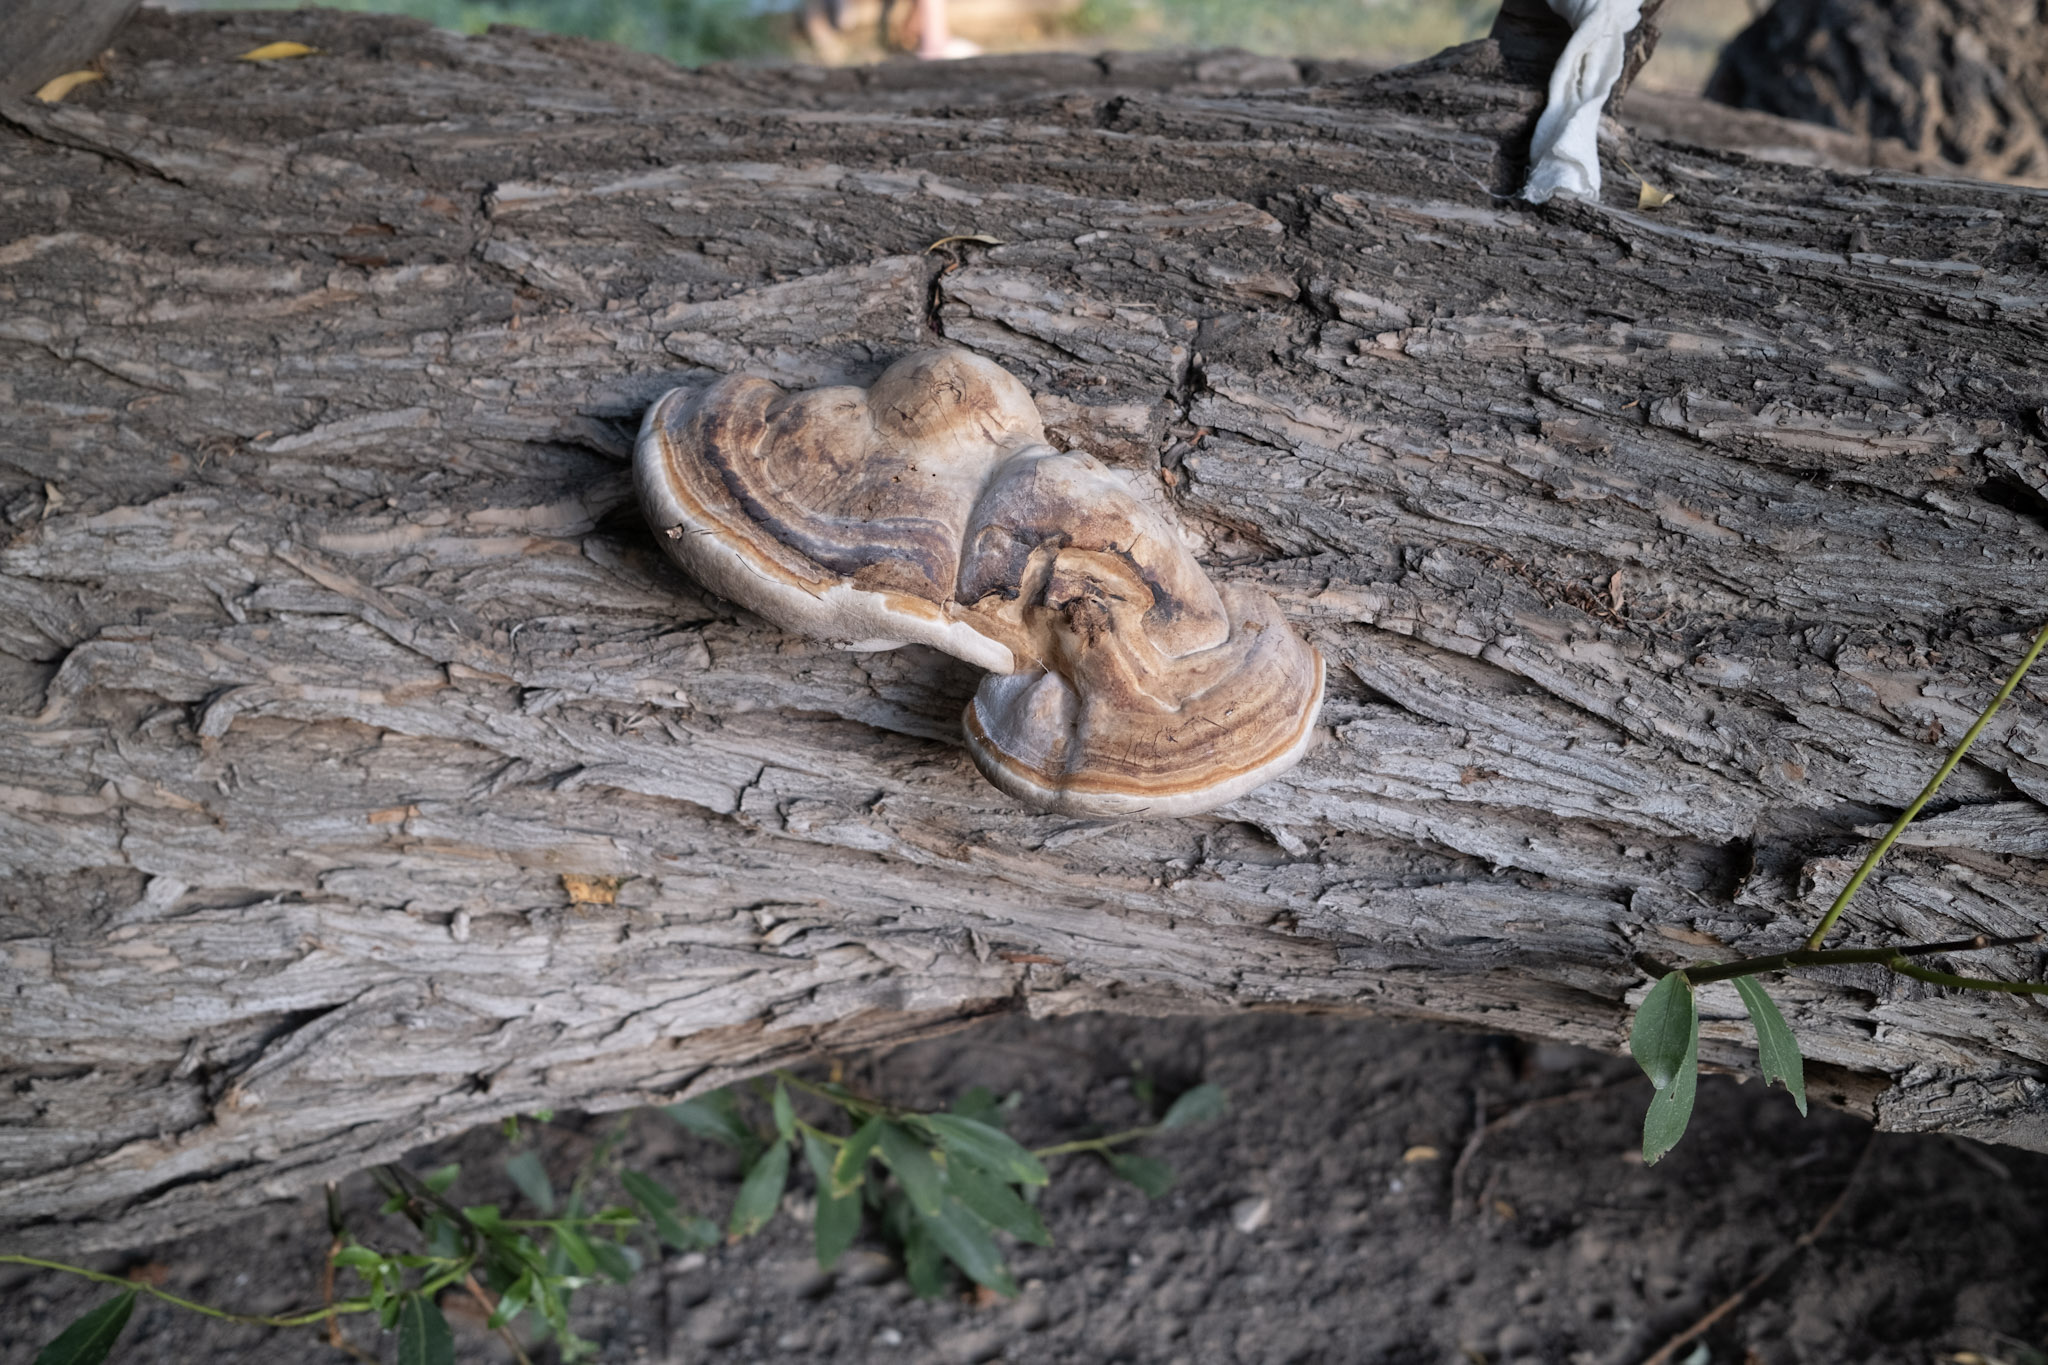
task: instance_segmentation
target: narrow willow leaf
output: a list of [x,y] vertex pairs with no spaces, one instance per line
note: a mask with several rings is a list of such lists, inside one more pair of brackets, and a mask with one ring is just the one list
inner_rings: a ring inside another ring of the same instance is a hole
[[1038,1212],[996,1175],[986,1171],[967,1161],[949,1157],[945,1175],[947,1191],[984,1221],[1025,1241],[1050,1246],[1051,1239]]
[[1752,976],[1735,978],[1734,984],[1748,1012],[1758,1037],[1761,1068],[1767,1086],[1772,1080],[1782,1081],[1803,1117],[1808,1111],[1803,1072],[1803,1057],[1790,1027],[1762,984]]
[[1227,1107],[1226,1092],[1219,1086],[1208,1082],[1196,1086],[1180,1095],[1162,1118],[1159,1125],[1162,1130],[1171,1130],[1212,1121],[1223,1116]]
[[640,1172],[628,1170],[621,1173],[620,1180],[627,1193],[647,1217],[656,1235],[674,1249],[687,1251],[707,1248],[717,1242],[716,1228],[708,1220],[694,1217],[686,1220],[679,1216],[677,1200],[673,1194],[653,1178]]
[[817,1194],[814,1230],[816,1258],[821,1269],[829,1270],[851,1245],[861,1226],[862,1201],[858,1190],[837,1196],[833,1195],[832,1174],[834,1155],[829,1145],[814,1133],[806,1132],[801,1135],[805,1156],[817,1181]]
[[1157,1158],[1136,1154],[1109,1152],[1104,1154],[1112,1170],[1119,1176],[1136,1186],[1150,1198],[1158,1198],[1168,1191],[1176,1178],[1170,1164]]
[[349,1245],[336,1252],[334,1257],[335,1265],[368,1271],[374,1269],[382,1263],[383,1258],[381,1254],[367,1247],[359,1245]]
[[974,1281],[1006,1296],[1015,1297],[1017,1288],[986,1225],[957,1200],[946,1199],[935,1215],[919,1215],[924,1229],[935,1246]]
[[1002,1128],[1002,1105],[997,1096],[985,1086],[975,1085],[955,1099],[949,1109],[952,1114],[977,1121],[996,1128]]
[[1048,1175],[1042,1163],[1006,1133],[985,1123],[953,1114],[935,1113],[917,1116],[917,1122],[932,1132],[951,1161],[957,1155],[1013,1183],[1040,1185],[1047,1183]]
[[420,1177],[421,1183],[435,1194],[445,1194],[460,1176],[461,1167],[459,1163],[449,1163],[433,1170]]
[[1672,972],[1658,981],[1639,1006],[1629,1039],[1632,1055],[1660,1092],[1670,1085],[1697,1034],[1697,1006],[1693,988],[1682,972]]
[[579,1274],[588,1277],[598,1274],[597,1260],[589,1242],[581,1232],[566,1226],[558,1226],[554,1228],[556,1245]]
[[791,1100],[784,1082],[778,1080],[774,1089],[772,1103],[773,1118],[778,1134],[784,1142],[794,1139],[796,1121]]
[[618,1284],[630,1283],[639,1270],[641,1263],[639,1253],[632,1247],[603,1238],[596,1238],[589,1243],[600,1272]]
[[892,1211],[898,1215],[889,1221],[900,1224],[906,1280],[920,1298],[936,1298],[945,1292],[947,1284],[944,1268],[945,1256],[931,1236],[925,1221],[911,1213],[907,1200],[898,1196],[890,1201]]
[[37,1354],[33,1365],[97,1365],[106,1360],[130,1318],[136,1297],[136,1290],[127,1290],[100,1304],[76,1320]]
[[929,1150],[914,1132],[900,1124],[885,1121],[879,1137],[879,1154],[896,1176],[913,1208],[918,1214],[928,1217],[936,1215],[943,1200],[943,1177]]
[[454,1348],[450,1328],[438,1307],[420,1293],[409,1293],[401,1300],[398,1317],[398,1365],[454,1365]]
[[1674,1147],[1683,1135],[1694,1106],[1697,1081],[1698,1021],[1695,1009],[1684,1051],[1669,1083],[1656,1092],[1647,1110],[1644,1123],[1643,1156],[1646,1164],[1653,1164]]
[[863,1183],[866,1163],[878,1144],[886,1121],[878,1117],[864,1122],[841,1146],[832,1166],[831,1185],[834,1196],[857,1192]]
[[790,1147],[776,1142],[760,1155],[749,1169],[736,1199],[728,1225],[728,1234],[735,1238],[744,1238],[758,1232],[772,1217],[779,1204],[786,1185],[790,1161]]
[[664,1112],[690,1131],[738,1150],[750,1165],[761,1144],[760,1139],[740,1113],[736,1099],[730,1091],[722,1089],[699,1097],[664,1107]]
[[496,1330],[513,1321],[522,1312],[533,1297],[534,1285],[533,1276],[528,1272],[520,1276],[500,1295],[497,1307],[488,1320],[487,1327],[492,1330]]
[[506,1160],[505,1167],[508,1175],[521,1192],[545,1215],[553,1214],[555,1206],[555,1194],[541,1158],[537,1150],[527,1149]]

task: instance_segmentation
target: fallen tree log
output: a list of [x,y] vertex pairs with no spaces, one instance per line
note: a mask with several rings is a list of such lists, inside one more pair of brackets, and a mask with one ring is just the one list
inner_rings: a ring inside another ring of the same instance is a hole
[[[328,13],[144,15],[119,36],[108,78],[62,104],[0,107],[0,783],[0,1219],[11,1247],[73,1249],[180,1232],[466,1126],[543,1106],[624,1107],[826,1051],[917,1036],[998,1011],[1312,1009],[1394,1013],[1614,1049],[1653,966],[1789,947],[1989,696],[2048,606],[2046,195],[2006,186],[1791,166],[1643,139],[1617,149],[1679,200],[1651,215],[1612,162],[1607,204],[1510,202],[1539,93],[1508,81],[1490,43],[1382,77],[1240,55],[1025,58],[855,71],[672,68],[610,49],[508,32],[468,41],[396,20]],[[1270,590],[1330,662],[1324,739],[1289,776],[1204,819],[1112,822],[1022,813],[972,771],[957,719],[976,673],[928,650],[846,654],[788,637],[696,589],[662,559],[634,508],[625,462],[639,413],[659,392],[746,368],[790,384],[853,380],[938,339],[973,348],[1027,380],[1056,438],[1158,479],[1206,540],[1208,571]],[[1943,1130],[2048,1150],[2048,1010],[1845,969],[1791,979],[1780,993],[1825,1095],[1894,1129]],[[1850,913],[1846,943],[2048,928],[2048,690],[2038,680],[2011,703],[1928,819]],[[1726,986],[1706,993],[1708,1061],[1748,1069],[1748,1031]],[[226,59],[275,38],[315,44],[319,57],[257,66]],[[2039,970],[2014,949],[1970,959],[1992,975]]]

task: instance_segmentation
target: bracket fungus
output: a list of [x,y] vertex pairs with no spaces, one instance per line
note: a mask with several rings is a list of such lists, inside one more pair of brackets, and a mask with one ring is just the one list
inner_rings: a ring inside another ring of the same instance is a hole
[[958,348],[917,352],[890,366],[869,388],[829,387],[791,394],[758,377],[730,376],[701,391],[674,390],[652,405],[643,424],[634,460],[642,506],[669,553],[702,584],[786,629],[854,650],[878,650],[918,641],[989,670],[963,717],[968,747],[980,771],[1001,790],[1035,808],[1084,815],[1184,815],[1222,805],[1291,767],[1309,745],[1323,692],[1323,663],[1261,591],[1211,583],[1164,514],[1094,456],[1050,447],[1028,389],[1001,367]]

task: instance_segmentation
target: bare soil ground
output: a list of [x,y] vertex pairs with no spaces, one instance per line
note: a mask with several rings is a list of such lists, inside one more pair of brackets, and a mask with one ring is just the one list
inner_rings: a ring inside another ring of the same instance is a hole
[[[1021,1095],[1011,1128],[1030,1143],[1144,1121],[1132,1077],[1149,1074],[1163,1094],[1208,1079],[1231,1093],[1225,1120],[1148,1144],[1180,1172],[1175,1190],[1152,1202],[1089,1159],[1066,1159],[1043,1201],[1056,1246],[1015,1249],[1018,1301],[916,1300],[878,1241],[867,1236],[833,1275],[811,1263],[801,1176],[780,1216],[756,1239],[652,1266],[631,1286],[580,1294],[579,1325],[608,1362],[1155,1362],[1159,1365],[1304,1362],[1637,1362],[1700,1317],[1848,1194],[1826,1232],[1703,1338],[1711,1362],[1804,1363],[2030,1361],[2048,1340],[2048,1157],[1945,1138],[1877,1134],[1857,1118],[1821,1110],[1803,1121],[1783,1092],[1719,1076],[1704,1082],[1692,1131],[1674,1156],[1647,1170],[1634,1153],[1647,1085],[1625,1059],[1411,1024],[1274,1015],[1221,1021],[1087,1017],[1048,1022],[1000,1020],[950,1038],[848,1061],[848,1081],[901,1102],[939,1105],[976,1083]],[[316,1299],[326,1219],[320,1198],[307,1197],[207,1235],[95,1262],[156,1277],[174,1293],[271,1313]],[[115,1362],[341,1362],[310,1333],[221,1326],[144,1301]],[[628,1159],[663,1176],[692,1208],[722,1217],[737,1185],[734,1159],[652,1111],[629,1116]],[[11,1273],[0,1279],[0,1363],[20,1365],[100,1292],[54,1275]],[[463,1202],[516,1198],[501,1172],[505,1142],[490,1129],[412,1155],[417,1169],[461,1160]],[[544,1131],[548,1164],[563,1178],[616,1116],[559,1117]],[[358,1177],[342,1189],[357,1234],[388,1246],[404,1242],[404,1225],[377,1217],[371,1181]],[[479,1362],[510,1358],[493,1338],[458,1322],[458,1357]],[[1453,1209],[1454,1173],[1481,1104],[1497,1125],[1464,1163],[1461,1203]],[[395,1343],[356,1335],[389,1360]]]

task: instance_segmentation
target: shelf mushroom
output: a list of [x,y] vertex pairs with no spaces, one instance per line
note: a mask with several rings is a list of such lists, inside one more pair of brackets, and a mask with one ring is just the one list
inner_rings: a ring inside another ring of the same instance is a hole
[[646,413],[634,460],[642,506],[669,553],[702,584],[784,628],[852,650],[877,650],[919,641],[990,671],[963,717],[969,751],[981,772],[1006,794],[1039,809],[1084,815],[1185,815],[1213,809],[1289,769],[1309,745],[1323,692],[1323,663],[1262,592],[1209,581],[1165,516],[1092,455],[1051,449],[1028,390],[1002,367],[960,349],[915,352],[889,367],[870,388],[830,387],[791,394],[756,376],[726,377],[700,392],[672,390]]

